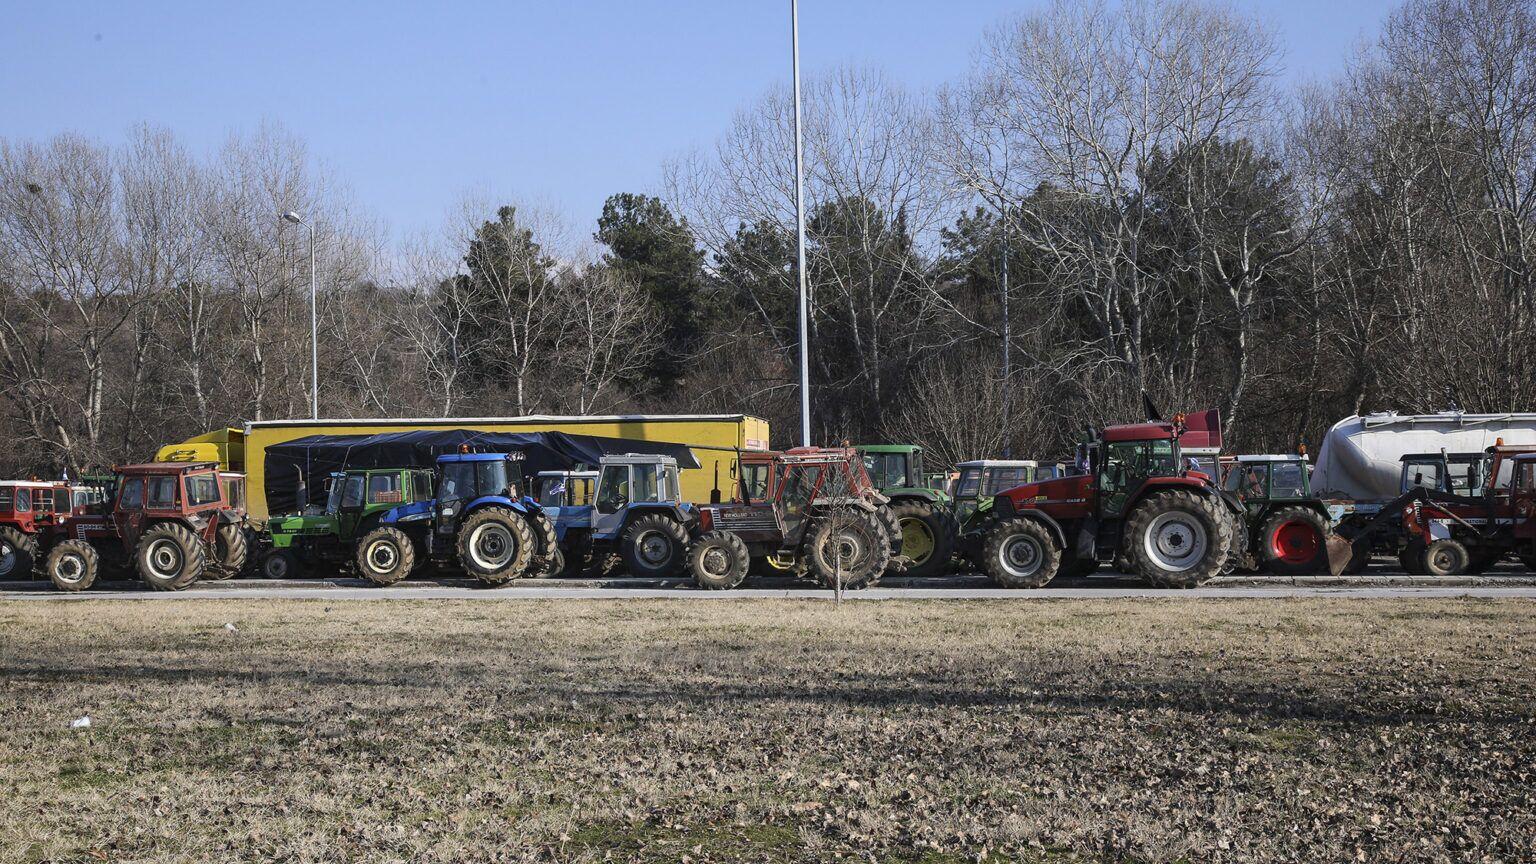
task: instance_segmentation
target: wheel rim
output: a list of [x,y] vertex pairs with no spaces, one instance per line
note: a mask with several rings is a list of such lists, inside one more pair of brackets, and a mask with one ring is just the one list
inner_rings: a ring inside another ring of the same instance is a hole
[[710,547],[705,550],[700,561],[701,567],[708,577],[723,578],[730,574],[730,558],[725,549],[718,547]]
[[928,525],[922,520],[917,518],[909,518],[901,521],[902,553],[917,564],[925,563],[934,552],[935,544],[934,536]]
[[1270,550],[1273,557],[1287,564],[1308,564],[1316,558],[1321,547],[1317,531],[1308,522],[1293,520],[1284,523],[1276,528],[1271,538]]
[[672,551],[672,543],[670,538],[658,531],[646,531],[638,538],[637,545],[639,556],[644,562],[650,565],[661,565],[670,559]]
[[1435,570],[1442,573],[1449,572],[1454,568],[1457,562],[1457,555],[1451,550],[1446,548],[1442,548],[1434,551],[1430,558],[1429,563],[1433,566]]
[[15,566],[17,557],[15,548],[8,543],[0,541],[0,577],[8,576]]
[[87,569],[83,556],[76,554],[68,554],[61,557],[54,567],[54,577],[57,581],[69,584],[76,584],[83,580]]
[[1196,567],[1205,556],[1208,545],[1207,534],[1204,525],[1188,514],[1176,511],[1159,514],[1147,529],[1144,538],[1144,549],[1147,556],[1155,565],[1166,571],[1180,572]]
[[1002,545],[999,556],[1001,566],[1010,575],[1023,578],[1032,576],[1039,571],[1043,563],[1042,551],[1038,542],[1035,538],[1025,535],[1017,535],[1007,539]]
[[477,566],[487,570],[501,569],[510,563],[516,552],[516,541],[510,529],[501,524],[491,523],[477,526],[471,534],[470,543],[471,558]]
[[182,569],[183,555],[180,545],[166,537],[153,541],[146,556],[149,571],[156,579],[173,579],[180,575]]
[[375,572],[386,573],[392,572],[398,565],[400,560],[399,551],[393,542],[381,539],[371,544],[367,552],[366,559],[369,565]]
[[265,561],[263,569],[264,573],[268,578],[277,579],[286,578],[289,568],[286,559],[281,556],[274,556],[269,558]]

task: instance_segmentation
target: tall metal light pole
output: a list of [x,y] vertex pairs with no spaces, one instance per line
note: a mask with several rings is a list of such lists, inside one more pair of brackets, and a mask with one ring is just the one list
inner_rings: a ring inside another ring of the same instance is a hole
[[304,226],[309,231],[310,249],[310,284],[312,347],[312,374],[311,378],[312,388],[312,419],[318,420],[318,335],[316,298],[315,233],[313,225],[305,220],[296,211],[285,211],[280,217],[287,222]]
[[805,226],[803,192],[803,146],[802,142],[798,30],[798,0],[791,0],[793,104],[794,109],[795,167],[795,192],[797,231],[797,263],[799,294],[799,333],[801,416],[801,442],[803,446],[811,446],[810,387],[809,383],[808,306],[805,246]]
[[1003,455],[1004,459],[1011,459],[1011,403],[1012,399],[1011,386],[1011,335],[1009,305],[1009,250],[1008,213],[1006,207],[1006,197],[1000,206],[1001,214],[1000,226],[1002,235],[1001,250],[1001,306],[1002,322],[1003,428],[1005,432]]

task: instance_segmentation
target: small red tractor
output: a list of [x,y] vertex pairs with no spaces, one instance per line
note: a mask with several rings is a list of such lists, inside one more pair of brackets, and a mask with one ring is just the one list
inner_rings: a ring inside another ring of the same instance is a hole
[[[1005,588],[1042,587],[1062,572],[1078,576],[1094,571],[1101,561],[1114,561],[1156,587],[1194,587],[1231,568],[1245,550],[1237,549],[1233,539],[1240,531],[1241,506],[1223,494],[1210,474],[1192,469],[1181,449],[1181,439],[1191,430],[1182,414],[1172,420],[1106,427],[1084,446],[1088,473],[1026,484],[1000,493],[994,498],[992,523],[982,536],[980,562],[991,581]],[[1219,434],[1219,420],[1213,411],[1198,415],[1195,435],[1201,441]]]
[[1505,556],[1514,555],[1529,569],[1536,570],[1536,452],[1513,452],[1530,448],[1500,448],[1495,448],[1488,473],[1488,484],[1480,497],[1460,496],[1424,491],[1401,507],[1402,523],[1408,541],[1400,559],[1410,574],[1444,576],[1484,572]]
[[158,590],[182,590],[201,578],[225,579],[237,574],[244,565],[248,547],[244,514],[229,501],[226,482],[213,463],[151,463],[115,468],[112,500],[54,521],[38,536],[44,571],[58,589],[73,592],[88,589],[96,580],[104,564],[120,570],[134,569],[148,587]]
[[0,579],[30,579],[36,571],[39,560],[39,538],[60,520],[84,512],[103,501],[104,492],[98,487],[72,485],[64,481],[28,481],[0,481]]
[[689,550],[689,568],[698,587],[717,590],[733,588],[744,580],[754,560],[771,562],[774,569],[793,573],[805,566],[824,586],[856,589],[876,584],[894,556],[900,556],[900,530],[886,505],[889,501],[872,486],[856,449],[807,447],[779,453],[758,452],[741,454],[736,496],[731,502],[700,505],[699,536]]

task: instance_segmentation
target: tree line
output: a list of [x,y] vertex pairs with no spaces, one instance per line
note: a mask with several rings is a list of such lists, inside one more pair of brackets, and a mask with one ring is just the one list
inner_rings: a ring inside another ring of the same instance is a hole
[[[1232,448],[1252,452],[1315,444],[1332,421],[1359,411],[1510,410],[1536,406],[1536,290],[1532,290],[1536,196],[1536,16],[1526,0],[1408,0],[1331,82],[1286,86],[1276,33],[1262,20],[1205,0],[1057,2],[989,29],[966,76],[933,92],[912,92],[878,69],[842,68],[808,81],[804,91],[807,255],[814,437],[924,443],[940,463],[994,455],[1057,456],[1088,426],[1140,418],[1142,391],[1167,409],[1221,407]],[[0,139],[0,472],[40,474],[147,457],[159,445],[230,423],[308,415],[309,234],[276,216],[295,209],[315,228],[322,415],[356,417],[739,411],[769,418],[777,445],[796,444],[798,340],[791,95],[782,87],[743,107],[713,143],[666,163],[658,189],[612,195],[589,225],[522,202],[466,200],[433,232],[394,243],[291,134],[269,126],[197,155],[164,129],[136,128],[121,147],[64,135],[41,141]]]

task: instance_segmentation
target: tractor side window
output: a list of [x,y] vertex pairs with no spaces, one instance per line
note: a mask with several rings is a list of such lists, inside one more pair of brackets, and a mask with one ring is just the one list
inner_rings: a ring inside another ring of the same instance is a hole
[[742,464],[742,485],[748,501],[765,499],[768,494],[769,476],[769,464]]
[[69,489],[60,488],[54,490],[54,495],[53,510],[55,513],[66,514],[72,511],[71,493]]
[[580,477],[570,480],[571,489],[568,494],[571,504],[575,506],[589,506],[592,502],[594,480],[589,477]]
[[655,466],[645,465],[636,465],[633,473],[635,486],[631,501],[639,502],[656,502],[660,500],[658,486],[658,470]]
[[666,466],[664,470],[665,487],[663,496],[663,500],[668,501],[681,501],[681,496],[679,476],[679,471],[676,467]]
[[1100,469],[1102,476],[1101,486],[1104,491],[1109,492],[1124,490],[1129,484],[1132,478],[1145,476],[1145,469],[1142,442],[1113,443],[1107,446],[1104,462]]
[[413,475],[413,482],[414,486],[413,499],[419,501],[431,499],[433,497],[432,490],[432,479],[430,475],[424,472],[415,472]]
[[956,485],[955,496],[959,498],[975,498],[979,496],[980,484],[982,474],[980,470],[968,468],[962,471]]
[[212,475],[190,475],[185,478],[186,498],[189,507],[195,507],[218,503],[221,499],[218,480]]
[[541,507],[557,507],[564,506],[567,493],[571,481],[567,475],[562,475],[539,478],[540,486],[538,496],[538,501]]
[[399,474],[375,474],[368,477],[367,500],[368,504],[396,504],[404,502],[404,494]]
[[0,487],[0,511],[12,511],[15,501],[15,491],[14,487]]
[[1529,492],[1536,491],[1536,462],[1525,462],[1520,464],[1517,486],[1518,491]]
[[783,501],[786,512],[794,516],[800,514],[810,502],[816,486],[815,472],[819,469],[808,466],[797,466],[789,469],[784,479]]
[[1277,498],[1301,498],[1306,497],[1307,493],[1302,463],[1297,462],[1285,462],[1275,464],[1272,468],[1271,489],[1270,496]]
[[994,496],[1009,489],[1032,482],[1029,468],[1021,466],[994,469],[989,473],[988,481],[982,493],[987,496]]
[[1432,489],[1442,489],[1441,474],[1441,466],[1434,462],[1417,462],[1405,464],[1404,491],[1417,487]]
[[223,483],[226,501],[230,507],[239,509],[245,507],[244,478],[239,476],[228,476],[223,478]]
[[121,510],[137,510],[143,507],[143,481],[139,478],[126,478],[122,481],[118,506]]
[[906,459],[903,454],[887,453],[871,453],[863,456],[863,465],[873,485],[878,488],[904,487],[908,485],[906,473]]
[[29,512],[31,509],[31,493],[29,489],[23,488],[18,488],[15,493],[15,510],[18,512]]
[[605,512],[614,512],[628,503],[630,499],[629,478],[629,465],[608,465],[603,468],[599,483],[598,509]]
[[509,477],[506,461],[502,460],[476,462],[476,488],[474,494],[478,496],[493,495],[508,497],[517,497],[516,482]]
[[365,478],[362,474],[353,474],[344,477],[340,507],[344,509],[356,508],[363,505]]
[[1474,494],[1474,483],[1479,473],[1478,466],[1474,463],[1463,461],[1451,461],[1446,467],[1447,491],[1457,495],[1464,496]]
[[1267,496],[1266,484],[1267,474],[1267,466],[1263,464],[1251,464],[1242,466],[1235,473],[1239,475],[1239,485],[1236,491],[1240,498],[1250,500],[1264,500]]
[[174,507],[176,503],[177,478],[170,476],[146,477],[145,506],[150,509],[165,509]]

